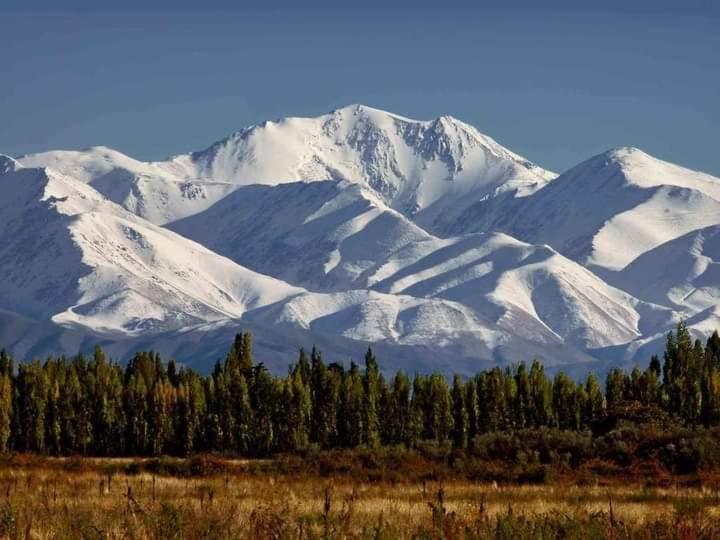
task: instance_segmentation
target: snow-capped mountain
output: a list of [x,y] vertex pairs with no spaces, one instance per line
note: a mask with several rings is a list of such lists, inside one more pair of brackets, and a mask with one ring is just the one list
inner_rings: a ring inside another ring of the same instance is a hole
[[543,189],[526,198],[505,202],[491,209],[481,204],[467,210],[448,232],[458,233],[482,230],[502,230],[529,242],[547,243],[570,258],[592,267],[614,271],[623,269],[643,253],[692,231],[718,223],[720,214],[720,179],[657,159],[636,148],[619,148],[596,156],[565,172]]
[[390,207],[429,225],[440,215],[458,212],[474,200],[487,199],[502,193],[524,196],[537,190],[556,176],[508,150],[470,126],[446,115],[431,121],[417,121],[361,105],[352,105],[315,118],[290,118],[248,127],[215,143],[203,151],[180,155],[162,162],[144,163],[105,147],[97,147],[84,151],[55,151],[23,156],[18,161],[29,167],[48,167],[92,185],[107,197],[135,213],[158,224],[164,224],[204,210],[237,186],[256,184],[273,185],[294,181],[345,180],[360,184],[374,193]]
[[356,104],[315,118],[290,118],[248,127],[202,150],[147,164],[101,146],[82,151],[53,151],[13,158],[0,155],[0,343],[23,354],[72,353],[100,341],[119,357],[141,348],[154,348],[202,368],[222,354],[235,330],[252,329],[263,362],[281,371],[298,346],[316,343],[339,360],[361,355],[368,342],[387,357],[386,367],[471,372],[482,366],[540,358],[550,365],[601,371],[614,364],[641,360],[662,346],[662,336],[683,316],[698,334],[720,324],[720,179],[661,161],[633,148],[621,148],[596,156],[556,177],[451,116],[418,121]]
[[18,161],[27,167],[47,167],[69,177],[90,185],[108,199],[121,205],[128,211],[159,225],[202,211],[234,189],[235,185],[208,179],[199,180],[182,175],[183,171],[169,163],[144,163],[109,148],[100,146],[81,151],[52,151],[19,157]]
[[447,208],[455,210],[469,199],[477,200],[510,191],[520,196],[534,192],[555,176],[503,147],[474,128],[449,116],[443,116],[431,121],[417,121],[361,105],[352,105],[315,118],[290,118],[275,122],[268,122],[242,130],[198,153],[176,158],[174,162],[201,177],[208,177],[236,183],[276,184],[280,181],[309,180],[347,180],[361,183],[372,190],[391,208],[427,222]]
[[624,289],[640,297],[659,304],[669,305],[695,313],[720,306],[720,226],[715,225],[696,230],[662,244],[642,254],[615,276],[614,280],[622,284]]
[[358,184],[345,181],[291,182],[277,186],[255,185],[242,187],[205,211],[167,226],[175,232],[192,239],[241,264],[260,272],[271,274],[296,285],[325,292],[364,287],[368,284],[359,279],[362,274],[400,249],[432,238],[432,236],[399,213],[389,208],[371,190]]
[[[408,349],[435,350],[440,359],[451,353],[462,361],[472,359],[472,351],[483,350],[483,357],[509,361],[508,350],[520,355],[546,356],[552,350],[554,362],[578,361],[576,351],[555,336],[545,336],[545,340],[525,340],[465,304],[442,298],[427,298],[365,290],[346,290],[330,294],[311,292],[248,269],[181,236],[138,217],[105,198],[90,185],[47,168],[19,168],[0,176],[0,190],[10,194],[0,206],[4,221],[0,229],[0,273],[4,278],[0,287],[1,335],[20,350],[51,352],[37,346],[43,341],[47,347],[76,347],[93,342],[89,335],[117,350],[130,351],[142,343],[172,346],[176,339],[187,340],[190,334],[214,351],[225,345],[214,340],[227,337],[227,328],[242,325],[263,333],[270,331],[286,344],[276,344],[284,357],[304,339],[329,342],[332,352],[340,340],[339,350],[349,350],[348,343],[381,342],[393,355]],[[360,192],[355,185],[345,185],[351,194]],[[388,210],[391,215],[405,221],[400,215]],[[409,221],[406,228],[418,231]]]
[[296,285],[323,292],[365,289],[415,298],[445,299],[470,308],[485,319],[512,333],[521,333],[541,342],[561,341],[584,347],[598,347],[623,343],[640,336],[644,328],[672,318],[670,310],[648,305],[608,285],[588,270],[545,246],[529,245],[504,234],[473,234],[446,239],[436,237],[425,231],[356,184],[328,181],[322,182],[243,187],[202,213],[171,224],[170,228],[253,270],[270,274]]
[[552,336],[582,349],[592,349],[626,343],[641,336],[647,330],[672,322],[674,315],[670,309],[638,300],[630,295],[607,284],[587,269],[564,257],[548,246],[530,245],[500,233],[469,235],[425,244],[426,252],[413,246],[411,256],[402,250],[380,265],[369,279],[373,289],[425,298],[443,298],[461,303],[488,317],[506,330],[528,336],[542,342]]
[[278,301],[303,292],[281,281],[247,270],[193,242],[141,219],[106,199],[88,185],[49,169],[23,168],[0,177],[0,190],[6,195],[0,204],[3,222],[0,228],[0,307],[41,320],[51,320],[57,324],[128,333],[153,332],[182,328],[202,322],[239,318],[246,310]]

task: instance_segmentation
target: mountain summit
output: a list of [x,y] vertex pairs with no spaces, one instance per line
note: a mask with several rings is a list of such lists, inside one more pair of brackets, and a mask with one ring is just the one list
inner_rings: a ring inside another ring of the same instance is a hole
[[389,206],[408,216],[436,215],[445,210],[463,205],[469,199],[481,199],[509,189],[526,196],[544,185],[555,176],[506,149],[474,128],[449,116],[443,116],[431,121],[417,121],[362,105],[352,105],[315,118],[289,118],[246,128],[200,152],[175,159],[196,175],[239,184],[276,184],[281,181],[345,180],[360,183],[372,189]]
[[658,159],[636,148],[623,147],[610,150],[586,160],[562,174],[543,189],[525,198],[489,208],[475,203],[453,226],[452,233],[456,234],[479,230],[502,230],[527,241],[549,244],[570,258],[593,267],[614,271],[621,270],[645,252],[694,230],[717,224],[720,216],[720,179]]
[[344,180],[363,185],[379,196],[388,206],[429,227],[439,216],[459,213],[474,201],[488,199],[505,192],[522,197],[534,192],[556,176],[505,148],[471,126],[449,116],[442,116],[432,121],[417,121],[362,105],[352,105],[315,118],[291,118],[266,122],[243,129],[201,151],[177,156],[166,161],[143,163],[105,147],[97,147],[81,152],[57,151],[20,157],[20,162],[27,166],[47,166],[91,184],[99,191],[138,215],[162,224],[202,211],[238,186],[254,184],[274,185],[296,181]]

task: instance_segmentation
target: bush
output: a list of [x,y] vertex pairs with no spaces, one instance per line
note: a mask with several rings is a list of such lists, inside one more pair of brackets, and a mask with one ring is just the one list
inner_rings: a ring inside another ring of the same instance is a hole
[[17,513],[14,507],[7,501],[0,509],[0,537],[5,538],[17,538],[19,537]]
[[154,521],[153,526],[154,538],[161,540],[174,540],[184,538],[184,525],[183,512],[177,507],[169,502],[162,502],[159,510],[154,516]]

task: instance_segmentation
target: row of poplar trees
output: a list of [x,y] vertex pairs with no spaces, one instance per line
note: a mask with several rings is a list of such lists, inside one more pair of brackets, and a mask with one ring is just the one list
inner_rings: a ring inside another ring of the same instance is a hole
[[440,374],[408,376],[400,370],[389,381],[381,373],[375,356],[369,348],[362,369],[353,363],[347,368],[337,363],[326,364],[315,348],[308,357],[303,350],[285,377],[274,376],[253,360],[251,334],[238,334],[224,362],[219,362],[207,377],[148,352],[137,353],[125,367],[107,359],[99,347],[92,357],[58,358],[15,364],[8,354],[0,352],[0,450],[62,455],[185,455],[195,452],[218,452],[254,456],[302,450],[312,446],[323,448],[392,445],[413,446],[425,440],[464,448],[480,433],[542,427],[584,431],[618,404],[634,401],[664,409],[689,425],[720,424],[720,338],[716,331],[704,346],[699,340],[693,343],[683,322],[669,334],[663,363],[655,356],[646,370],[610,371],[604,388],[592,373],[580,383],[561,373],[550,379],[539,362],[483,371],[473,378],[454,377],[451,384]]

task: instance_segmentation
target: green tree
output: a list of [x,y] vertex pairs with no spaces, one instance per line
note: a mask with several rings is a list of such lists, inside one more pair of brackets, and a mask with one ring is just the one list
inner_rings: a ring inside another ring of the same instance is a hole
[[581,424],[585,427],[590,427],[594,421],[598,420],[604,414],[605,402],[600,384],[596,376],[591,372],[587,377],[584,386],[584,400],[582,407]]
[[481,423],[480,412],[478,404],[477,384],[475,379],[468,379],[465,384],[465,401],[468,418],[468,440],[471,441],[481,432]]
[[289,443],[292,450],[304,449],[309,445],[310,439],[310,418],[312,411],[312,407],[309,387],[303,380],[300,370],[296,370],[291,376],[287,386],[285,395],[288,402],[289,410],[288,419]]
[[365,356],[365,371],[363,381],[364,398],[363,403],[363,423],[362,442],[370,447],[374,447],[378,446],[380,442],[379,423],[377,411],[380,394],[380,385],[379,370],[376,358],[369,347]]
[[453,443],[456,448],[467,448],[468,443],[469,425],[469,417],[466,402],[466,393],[459,375],[455,375],[453,381],[452,394],[453,426],[452,433]]
[[573,380],[565,374],[561,372],[554,378],[553,385],[553,408],[557,426],[561,429],[575,430],[579,429],[580,421],[580,413],[581,409],[578,397],[577,388]]
[[13,407],[13,382],[10,373],[5,372],[0,375],[0,453],[8,453],[10,446]]
[[439,443],[443,443],[449,440],[453,429],[452,401],[449,388],[446,380],[442,375],[436,374],[432,374],[429,379],[429,389],[428,404],[429,408],[428,423],[430,439],[434,440]]
[[628,395],[629,380],[627,374],[621,370],[616,368],[609,372],[606,379],[606,398],[608,407],[613,406],[627,399]]
[[390,433],[389,442],[393,444],[397,444],[401,443],[410,444],[411,416],[411,406],[410,402],[411,388],[411,384],[409,379],[403,371],[399,370],[395,375],[392,382],[392,409],[385,418],[389,427]]
[[529,415],[531,419],[531,425],[536,427],[547,426],[552,416],[552,384],[545,375],[543,366],[535,359],[531,366],[529,377],[530,385],[531,405],[529,408]]
[[21,364],[18,371],[17,386],[18,403],[16,409],[19,421],[17,425],[19,429],[17,440],[19,449],[25,451],[44,453],[46,449],[45,442],[45,428],[47,396],[47,382],[41,364],[37,361],[33,361],[27,364]]
[[273,423],[273,419],[275,408],[275,401],[281,397],[275,394],[275,387],[272,377],[264,366],[260,365],[256,369],[253,377],[254,383],[252,389],[251,407],[253,412],[251,434],[252,434],[251,453],[258,456],[266,456],[270,454],[276,445],[276,429]]

